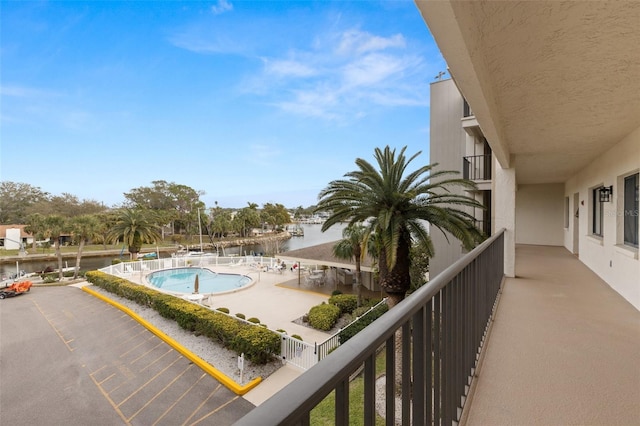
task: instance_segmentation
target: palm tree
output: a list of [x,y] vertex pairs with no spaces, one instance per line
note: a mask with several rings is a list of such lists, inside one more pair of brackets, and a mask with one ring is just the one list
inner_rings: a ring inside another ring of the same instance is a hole
[[37,242],[38,238],[42,238],[46,230],[44,222],[44,218],[41,214],[37,213],[33,213],[26,217],[26,222],[25,231],[33,236],[32,249],[35,251],[37,247]]
[[120,210],[116,223],[110,230],[107,237],[113,242],[121,240],[129,247],[130,259],[135,259],[141,248],[143,243],[156,243],[160,238],[160,232],[159,227],[155,222],[152,212],[148,210],[136,209],[127,209]]
[[436,164],[422,166],[407,174],[407,168],[420,152],[406,159],[404,146],[396,157],[396,150],[387,146],[382,150],[376,147],[374,156],[379,170],[364,159],[356,159],[357,170],[345,174],[345,179],[332,181],[320,194],[316,211],[332,212],[322,227],[323,232],[339,222],[368,223],[368,231],[376,234],[379,239],[378,250],[378,262],[380,285],[389,297],[388,301],[390,308],[402,301],[410,287],[410,251],[413,241],[424,245],[433,251],[426,224],[449,233],[462,242],[465,248],[470,249],[483,239],[483,234],[474,226],[474,217],[461,209],[466,208],[485,208],[471,197],[450,192],[453,187],[461,187],[465,189],[475,189],[475,184],[469,180],[451,177],[453,171],[435,171]]
[[43,222],[44,236],[54,241],[54,247],[58,262],[58,280],[62,282],[63,276],[62,255],[60,247],[60,239],[63,232],[66,231],[68,226],[67,219],[59,215],[49,215],[44,217]]
[[360,289],[361,280],[361,262],[366,252],[368,233],[366,227],[359,224],[352,224],[344,229],[342,234],[343,238],[333,248],[333,253],[335,257],[348,260],[355,260],[356,271],[355,282],[357,297],[357,305],[361,307],[362,303],[361,288]]
[[87,239],[91,239],[99,235],[100,226],[100,222],[95,215],[80,215],[82,216],[77,216],[71,219],[70,225],[73,233],[79,240],[79,244],[76,258],[76,262],[73,279],[77,279],[80,267],[80,263],[84,246]]

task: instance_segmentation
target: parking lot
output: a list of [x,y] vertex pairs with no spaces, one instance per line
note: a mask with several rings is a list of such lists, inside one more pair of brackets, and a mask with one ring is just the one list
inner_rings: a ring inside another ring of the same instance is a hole
[[252,404],[233,393],[124,313],[74,287],[34,287],[29,293],[0,301],[0,424],[22,425],[45,424],[53,425],[74,424],[112,425],[117,424],[144,425],[180,425],[203,424],[229,425],[252,409]]

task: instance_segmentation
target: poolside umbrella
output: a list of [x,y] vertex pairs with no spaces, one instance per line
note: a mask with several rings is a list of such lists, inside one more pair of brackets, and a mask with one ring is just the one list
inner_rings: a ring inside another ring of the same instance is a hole
[[198,294],[199,290],[199,275],[196,275],[195,279],[194,288],[194,294]]

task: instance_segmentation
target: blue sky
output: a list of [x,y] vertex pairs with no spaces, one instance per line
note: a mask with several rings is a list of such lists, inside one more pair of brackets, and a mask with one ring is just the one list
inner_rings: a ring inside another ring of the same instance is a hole
[[249,202],[308,206],[316,203],[318,192],[331,181],[354,169],[357,156],[372,161],[375,147],[408,147],[408,154],[422,151],[415,164],[429,162],[429,84],[447,67],[413,1],[220,1],[208,2],[194,1],[84,2],[77,1],[1,2],[0,99],[0,180],[29,183],[55,195],[66,193],[116,206],[124,200],[123,193],[158,180],[179,183],[206,193],[200,198],[210,207],[216,200],[222,207],[243,207]]

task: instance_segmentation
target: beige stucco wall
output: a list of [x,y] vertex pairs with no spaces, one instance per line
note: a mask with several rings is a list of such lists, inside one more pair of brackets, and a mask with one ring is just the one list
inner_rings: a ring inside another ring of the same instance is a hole
[[[577,232],[579,258],[583,262],[640,311],[640,261],[638,257],[638,250],[624,245],[621,240],[620,226],[623,219],[622,210],[622,177],[640,170],[640,128],[638,128],[612,148],[566,182],[564,194],[571,199],[571,209],[574,214],[577,207],[579,212],[578,229],[574,230],[574,221],[570,220],[570,227],[564,230],[564,246],[572,251],[574,232]],[[601,185],[615,187],[612,201],[604,204],[603,238],[590,236],[590,189]],[[573,200],[573,193],[579,193],[579,205],[575,207]]]
[[505,228],[504,245],[504,269],[506,277],[515,277],[515,251],[516,229],[516,195],[517,189],[515,168],[510,168],[506,169],[502,168],[494,156],[494,162],[492,174],[492,187],[494,195],[492,199],[492,214],[493,232]]
[[[431,84],[430,137],[430,163],[438,163],[438,170],[450,170],[461,171],[465,148],[466,134],[461,123],[463,111],[463,99],[453,80],[442,80]],[[459,241],[449,234],[445,234],[436,228],[430,227],[430,233],[436,254],[430,261],[430,273],[433,278],[465,254]]]
[[547,184],[519,185],[516,195],[516,244],[561,246],[565,243],[563,238],[564,220],[564,184]]

